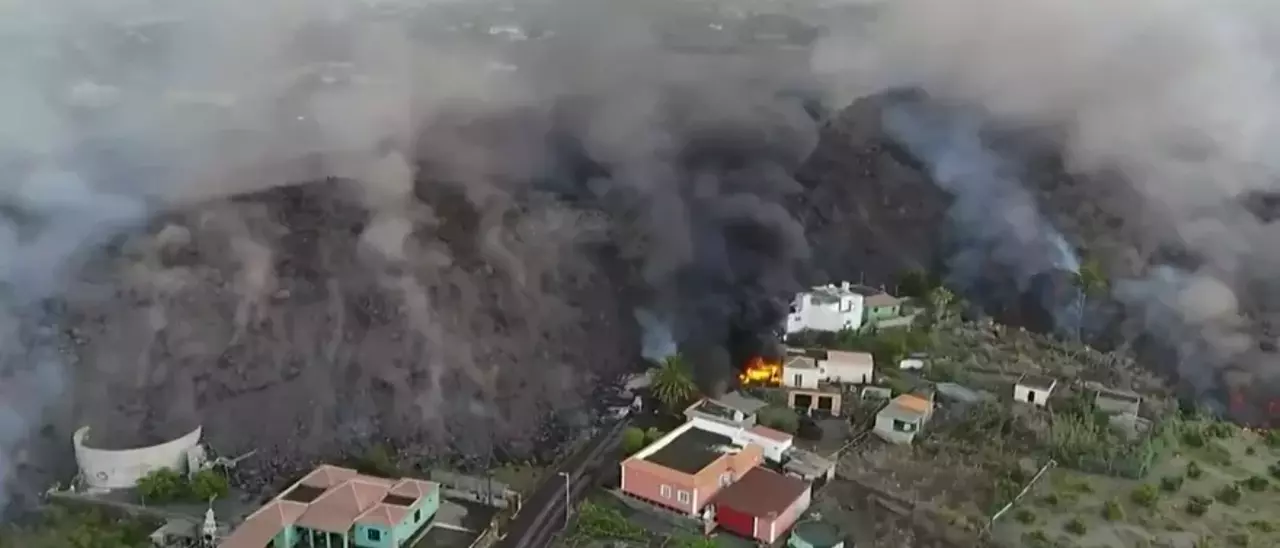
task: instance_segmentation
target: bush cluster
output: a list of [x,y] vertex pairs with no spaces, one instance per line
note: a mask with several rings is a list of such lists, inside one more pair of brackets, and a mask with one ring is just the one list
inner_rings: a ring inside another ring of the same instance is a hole
[[170,468],[161,468],[150,473],[139,479],[136,488],[137,493],[145,504],[163,504],[186,501],[202,502],[225,497],[229,490],[229,483],[223,475],[211,469],[201,470],[192,475],[189,479],[179,472]]

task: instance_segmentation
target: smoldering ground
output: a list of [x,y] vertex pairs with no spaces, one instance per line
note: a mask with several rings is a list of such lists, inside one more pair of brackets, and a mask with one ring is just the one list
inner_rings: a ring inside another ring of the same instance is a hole
[[[633,307],[641,305],[669,319],[675,339],[694,348],[722,348],[735,330],[748,333],[773,322],[807,252],[802,230],[781,204],[798,187],[789,175],[814,145],[814,121],[783,92],[806,82],[805,57],[674,54],[660,47],[651,30],[653,9],[640,14],[633,3],[562,2],[539,7],[460,4],[409,7],[348,2],[240,2],[59,1],[6,4],[1,108],[11,121],[0,134],[6,165],[2,269],[6,292],[0,470],[19,493],[41,488],[75,426],[91,423],[98,444],[120,446],[152,441],[202,422],[210,442],[226,453],[259,448],[258,464],[300,463],[390,440],[415,455],[530,451],[549,415],[582,408],[601,387],[641,355]],[[729,371],[724,357],[700,370],[705,380]],[[533,33],[526,21],[554,22]]]

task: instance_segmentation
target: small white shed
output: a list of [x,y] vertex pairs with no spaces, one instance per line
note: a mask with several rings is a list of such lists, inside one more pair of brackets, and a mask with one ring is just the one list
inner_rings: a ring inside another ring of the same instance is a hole
[[1050,377],[1026,374],[1019,378],[1014,387],[1014,400],[1040,406],[1045,406],[1058,380]]
[[835,383],[856,384],[868,384],[874,380],[874,359],[872,354],[864,352],[828,351],[827,357],[822,366],[827,381]]
[[900,370],[921,370],[925,369],[928,359],[928,355],[923,353],[913,353],[900,360],[898,365]]

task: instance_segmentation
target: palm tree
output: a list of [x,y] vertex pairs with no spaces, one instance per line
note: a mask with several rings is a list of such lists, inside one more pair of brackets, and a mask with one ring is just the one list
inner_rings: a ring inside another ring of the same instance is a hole
[[687,364],[681,355],[677,354],[667,357],[654,373],[651,385],[654,397],[669,410],[675,410],[694,399],[698,391]]
[[934,288],[929,292],[927,302],[929,315],[930,325],[937,325],[949,318],[957,301],[956,295],[946,287],[940,286]]
[[1076,339],[1080,339],[1085,310],[1090,298],[1103,294],[1109,289],[1109,282],[1102,272],[1101,264],[1093,259],[1087,259],[1082,262],[1075,275],[1074,282],[1080,292],[1077,307]]

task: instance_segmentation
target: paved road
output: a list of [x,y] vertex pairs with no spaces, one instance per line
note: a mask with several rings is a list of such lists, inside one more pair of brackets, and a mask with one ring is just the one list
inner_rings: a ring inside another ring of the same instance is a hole
[[567,473],[570,477],[571,502],[576,502],[592,483],[600,467],[591,466],[603,456],[609,456],[609,450],[620,441],[621,433],[629,423],[629,419],[624,419],[614,425],[605,428],[581,448],[567,458],[547,475],[535,493],[524,501],[519,512],[515,516],[507,530],[505,537],[496,544],[496,548],[542,548],[549,544],[551,538],[565,526],[565,478],[560,474]]

